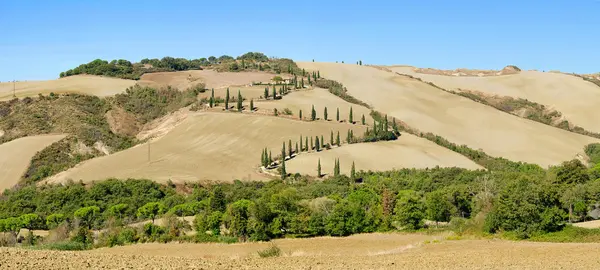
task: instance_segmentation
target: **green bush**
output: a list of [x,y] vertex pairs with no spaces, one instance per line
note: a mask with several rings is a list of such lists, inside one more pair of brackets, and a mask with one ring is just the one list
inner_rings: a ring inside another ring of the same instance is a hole
[[64,242],[49,243],[34,247],[37,249],[57,250],[66,251],[73,251],[86,250],[90,248],[90,245],[74,241],[62,241]]
[[261,250],[257,252],[260,257],[263,258],[274,257],[278,257],[282,254],[281,250],[277,245],[273,244],[270,247],[263,250]]

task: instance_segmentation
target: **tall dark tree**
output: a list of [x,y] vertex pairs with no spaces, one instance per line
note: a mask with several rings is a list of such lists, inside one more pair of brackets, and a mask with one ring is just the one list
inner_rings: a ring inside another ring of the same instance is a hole
[[300,135],[300,140],[299,141],[300,147],[300,151],[303,151],[304,150],[303,145],[302,135]]
[[362,60],[359,60],[359,65],[362,65]]
[[261,154],[261,165],[264,167],[266,167],[265,156],[265,149],[262,149]]
[[283,142],[281,154],[282,158],[282,160],[285,160],[286,155],[286,151],[285,142]]
[[253,100],[252,98],[250,101],[250,111],[254,111],[254,107]]
[[337,108],[336,115],[336,121],[340,122],[338,121],[340,121],[339,108]]
[[333,131],[331,131],[330,136],[330,146],[332,147],[334,144]]
[[349,122],[352,123],[353,123],[353,110],[351,106],[349,114]]
[[268,155],[269,163],[270,164],[274,163],[273,162],[272,156],[272,152],[270,151],[269,151],[269,157]]
[[320,159],[318,159],[318,168],[317,166],[318,177],[321,177],[322,176],[321,167]]
[[334,176],[339,176],[340,174],[340,166],[339,159],[335,159],[334,170]]
[[274,86],[273,85],[272,92],[273,99],[276,99],[277,95],[276,87]]
[[302,72],[302,76],[305,76],[305,70],[303,67]]
[[356,176],[355,165],[354,161],[353,161],[351,169],[351,179],[354,180],[356,179]]
[[325,142],[323,138],[323,135],[321,135],[320,139],[321,137],[320,143],[321,141],[321,145],[324,149],[325,145]]
[[362,125],[366,125],[366,120],[364,114],[363,114],[361,119]]
[[312,135],[310,138],[310,150],[314,149],[314,145]]
[[308,76],[308,84],[311,85],[312,85],[311,78],[312,77]]
[[338,129],[337,134],[336,140],[336,144],[339,148],[340,144],[340,134]]
[[295,147],[295,153],[298,153],[296,154],[300,153],[299,150],[298,142],[296,142]]
[[288,142],[288,155],[291,159],[293,151],[292,150],[292,145],[291,138]]
[[214,106],[215,101],[214,96],[214,88],[212,88],[211,91],[211,96],[209,102],[210,109],[211,108],[215,107]]
[[226,110],[229,110],[229,100],[230,98],[229,89],[228,87],[226,91],[226,95],[225,104]]
[[240,113],[241,112],[243,107],[242,102],[243,99],[241,94],[240,90],[238,90],[237,105],[237,109]]
[[308,153],[309,150],[308,137],[309,136],[305,137],[305,148]]
[[265,87],[264,94],[264,98],[267,99],[268,99],[269,95],[268,87]]
[[349,145],[351,142],[351,137],[350,130],[348,130],[346,140]]
[[317,78],[321,78],[320,73],[320,71],[317,71]]
[[282,162],[281,169],[280,167],[281,178],[284,179],[287,177],[286,165],[285,164],[285,159],[283,159]]
[[299,113],[299,119],[302,120],[303,118],[302,111],[300,108]]
[[394,117],[392,120],[392,127],[394,132],[397,133],[399,132],[398,127],[396,121],[396,120]]
[[328,118],[327,107],[324,107],[324,120],[328,120]]
[[304,88],[304,78],[301,78],[301,86],[300,84],[301,88]]
[[385,115],[384,128],[385,132],[388,132],[388,118],[387,114]]
[[320,141],[318,136],[316,136],[315,141],[315,149],[316,151],[320,151]]
[[316,112],[314,106],[315,105],[312,105],[311,116],[311,120],[314,121],[316,120]]

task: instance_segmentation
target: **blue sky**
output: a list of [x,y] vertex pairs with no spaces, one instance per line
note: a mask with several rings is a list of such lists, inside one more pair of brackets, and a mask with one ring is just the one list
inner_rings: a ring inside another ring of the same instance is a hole
[[322,1],[150,1],[17,1],[1,0],[0,8],[0,81],[49,79],[56,78],[60,72],[97,58],[139,60],[143,58],[159,58],[165,56],[196,58],[227,54],[236,56],[248,51],[260,51],[270,56],[284,57],[301,60],[363,62],[375,64],[408,64],[423,67],[450,69],[461,67],[499,69],[511,63],[525,69],[554,70],[582,73],[600,72],[600,0],[546,1],[427,1]]

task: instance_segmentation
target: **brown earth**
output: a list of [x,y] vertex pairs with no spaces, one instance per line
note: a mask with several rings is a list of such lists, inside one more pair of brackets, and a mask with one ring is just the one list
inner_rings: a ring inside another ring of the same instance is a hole
[[116,107],[106,112],[105,116],[108,123],[110,129],[113,133],[128,136],[133,136],[137,135],[140,130],[140,126],[134,115],[125,111],[125,110],[119,107]]
[[564,117],[574,124],[592,132],[600,132],[600,127],[597,116],[593,113],[600,105],[600,87],[579,77],[566,74],[534,71],[524,71],[514,75],[494,77],[458,77],[423,74],[414,71],[410,68],[402,67],[389,67],[392,71],[413,76],[421,79],[426,82],[431,82],[441,87],[449,90],[458,91],[462,89],[478,91],[486,94],[526,99],[556,110],[562,113]]
[[600,250],[600,244],[514,242],[501,240],[461,240],[457,241],[445,240],[440,236],[389,234],[368,234],[341,238],[322,237],[307,239],[283,239],[273,241],[283,252],[281,257],[259,258],[257,251],[270,247],[269,243],[213,244],[143,244],[78,252],[30,250],[14,248],[0,248],[0,267],[7,269],[596,269],[600,267],[600,260],[597,255]]
[[448,93],[420,81],[370,67],[346,64],[303,62],[298,66],[310,70],[320,70],[321,76],[341,82],[348,89],[348,93],[374,107],[374,109],[403,121],[409,125],[425,132],[432,132],[460,145],[465,144],[474,149],[480,149],[493,156],[502,157],[517,161],[521,161],[539,164],[543,167],[559,164],[564,161],[572,159],[583,153],[583,146],[600,140],[573,133],[502,112],[496,109],[453,94]]
[[0,144],[0,192],[12,187],[18,183],[30,163],[31,158],[39,151],[53,143],[65,137],[67,135],[40,135],[36,136],[31,136],[17,139],[6,143]]
[[[22,81],[16,82],[16,96],[20,98],[29,96],[32,97],[39,94],[48,95],[52,92],[56,94],[63,93],[76,93],[100,96],[101,97],[114,95],[122,92],[128,87],[132,86],[137,82],[134,80],[128,80],[115,78],[86,75],[78,75],[76,76],[71,76],[54,80],[40,81]],[[13,82],[4,82],[0,84],[0,100],[8,100],[13,98]]]
[[122,179],[131,178],[146,178],[165,183],[170,179],[175,183],[204,180],[231,181],[235,179],[246,180],[264,180],[270,177],[258,172],[261,150],[266,147],[272,151],[274,157],[280,153],[282,142],[290,140],[295,144],[301,134],[310,136],[329,135],[330,131],[345,133],[351,128],[355,134],[362,134],[367,127],[362,126],[321,121],[311,122],[286,119],[279,117],[234,113],[202,112],[188,115],[186,119],[162,137],[150,143],[150,162],[148,162],[148,144],[143,144],[120,152],[86,161],[75,167],[50,178],[47,182],[54,183],[64,182],[70,179],[88,182],[114,177]]

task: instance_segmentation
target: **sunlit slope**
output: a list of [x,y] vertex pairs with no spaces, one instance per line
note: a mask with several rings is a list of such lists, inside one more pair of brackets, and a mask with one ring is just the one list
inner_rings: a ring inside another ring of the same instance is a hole
[[188,116],[186,120],[168,133],[150,144],[150,163],[148,159],[148,145],[144,144],[114,154],[93,159],[85,162],[52,178],[48,182],[63,182],[69,179],[85,181],[102,180],[112,177],[123,179],[128,178],[146,178],[160,182],[166,183],[169,179],[176,183],[202,180],[231,181],[235,179],[246,180],[262,180],[268,177],[257,172],[263,147],[268,147],[274,157],[281,154],[282,143],[292,139],[293,147],[301,135],[329,137],[330,132],[345,134],[351,127],[355,134],[362,134],[366,128],[365,126],[324,122],[305,122],[270,116],[262,116],[234,113],[199,113]]
[[0,192],[17,184],[29,165],[31,159],[35,154],[51,144],[65,137],[65,135],[40,135],[21,138],[2,144],[0,144]]
[[526,99],[552,108],[562,113],[564,117],[573,123],[589,131],[600,132],[600,117],[595,113],[600,107],[600,87],[592,83],[575,76],[551,72],[523,71],[518,74],[499,76],[475,77],[462,77],[415,73],[411,67],[389,67],[392,71],[417,77],[449,90],[456,90],[460,89],[480,91],[487,94],[513,97]]
[[18,81],[15,85],[11,82],[4,82],[0,83],[0,100],[13,99],[13,87],[14,87],[16,96],[20,98],[29,96],[33,97],[39,94],[47,95],[52,92],[56,94],[61,93],[77,93],[100,96],[109,96],[123,92],[128,87],[134,85],[137,81],[114,78],[86,75],[76,75],[54,80],[40,81]]
[[406,168],[432,168],[437,166],[442,167],[460,167],[474,170],[483,168],[465,157],[448,149],[443,148],[432,142],[404,132],[401,137],[394,141],[383,141],[371,143],[364,143],[347,145],[326,151],[303,154],[293,159],[286,163],[286,167],[289,172],[313,175],[317,175],[317,165],[320,159],[322,169],[322,173],[326,175],[333,175],[334,163],[335,159],[339,159],[341,173],[350,175],[351,168],[353,161],[357,171],[361,170],[368,171],[382,171]]
[[491,155],[503,157],[513,160],[535,163],[545,166],[556,164],[574,158],[583,151],[585,145],[599,140],[562,130],[505,113],[462,97],[445,92],[422,82],[371,67],[346,64],[304,62],[298,64],[303,68],[310,70],[320,70],[321,76],[344,83],[351,95],[371,105],[377,110],[402,120],[411,126],[427,132],[432,132],[458,144],[464,144],[476,149],[481,149]]

